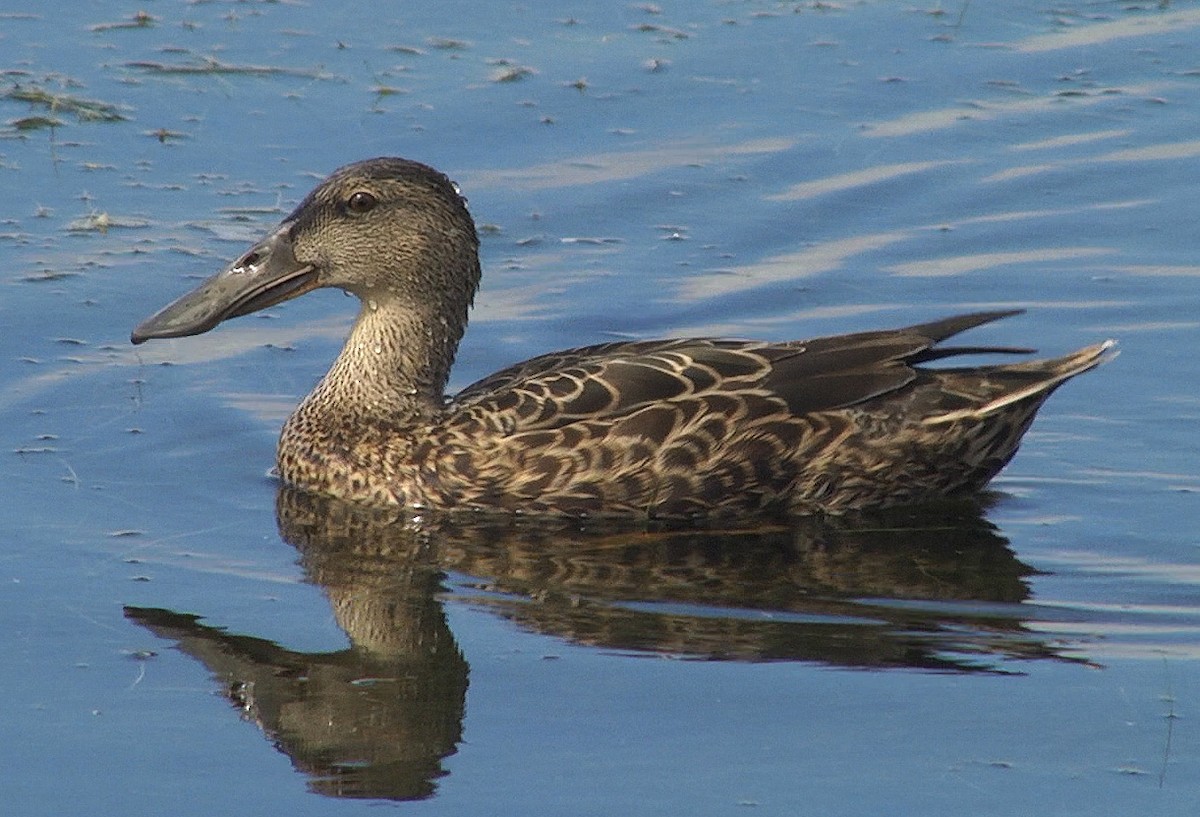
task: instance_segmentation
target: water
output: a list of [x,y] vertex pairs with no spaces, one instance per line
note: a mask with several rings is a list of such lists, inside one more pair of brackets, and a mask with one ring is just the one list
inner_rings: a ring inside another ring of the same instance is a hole
[[[671,4],[418,4],[156,3],[146,6],[76,2],[57,13],[0,3],[0,180],[6,193],[0,243],[4,505],[1,686],[8,702],[0,751],[8,804],[23,814],[59,814],[85,802],[93,813],[344,813],[386,804],[414,813],[655,814],[1193,814],[1197,798],[1198,517],[1195,238],[1200,13],[1188,4]],[[353,311],[341,294],[319,293],[195,338],[129,347],[128,329],[267,231],[319,177],[342,163],[385,153],[431,162],[458,180],[483,228],[485,283],[453,377],[457,386],[538,352],[611,338],[713,333],[784,338],[901,324],[971,309],[1022,306],[1030,312],[975,332],[976,341],[1036,345],[1053,354],[1114,335],[1123,356],[1054,395],[982,516],[890,521],[886,530],[599,538],[562,530],[437,530],[430,543],[397,526],[292,504],[267,474],[280,421],[330,362]]]

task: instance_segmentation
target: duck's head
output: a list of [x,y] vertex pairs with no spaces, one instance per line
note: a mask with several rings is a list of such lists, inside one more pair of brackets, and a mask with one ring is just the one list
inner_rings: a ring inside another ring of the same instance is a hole
[[258,311],[320,287],[340,288],[376,305],[389,304],[427,314],[434,320],[458,320],[465,324],[465,315],[479,282],[478,241],[472,220],[456,187],[446,176],[426,165],[399,158],[378,158],[351,164],[336,171],[311,192],[271,235],[259,242],[226,268],[137,326],[131,334],[132,342],[204,333],[226,319]]

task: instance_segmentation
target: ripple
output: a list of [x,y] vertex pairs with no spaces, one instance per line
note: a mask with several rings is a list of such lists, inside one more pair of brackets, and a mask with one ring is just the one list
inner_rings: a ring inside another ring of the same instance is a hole
[[1025,53],[1034,53],[1096,45],[1124,38],[1169,34],[1176,35],[1185,29],[1200,25],[1200,8],[1174,12],[1132,16],[1124,19],[1081,25],[1057,32],[1034,36],[1014,44],[1015,50]]

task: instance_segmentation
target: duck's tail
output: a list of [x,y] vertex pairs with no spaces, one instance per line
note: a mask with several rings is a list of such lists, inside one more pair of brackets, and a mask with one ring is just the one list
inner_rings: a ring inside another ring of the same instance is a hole
[[974,371],[986,378],[991,374],[1010,383],[1011,387],[974,406],[938,414],[926,418],[921,422],[925,425],[936,425],[966,419],[979,419],[1031,398],[1037,398],[1037,406],[1064,382],[1113,359],[1118,353],[1115,349],[1116,341],[1111,339],[1084,348],[1058,358],[981,368]]

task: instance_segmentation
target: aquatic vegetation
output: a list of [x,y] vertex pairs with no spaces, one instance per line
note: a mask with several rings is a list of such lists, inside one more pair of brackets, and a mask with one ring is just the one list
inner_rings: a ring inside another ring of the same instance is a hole
[[149,222],[143,219],[129,218],[114,216],[106,212],[92,212],[70,222],[66,227],[67,231],[74,233],[93,232],[106,233],[111,229],[137,229],[149,226]]
[[[17,83],[0,93],[0,98],[20,102],[24,102],[32,106],[44,108],[49,111],[72,114],[81,122],[99,121],[108,122],[126,121],[128,118],[117,105],[64,93],[51,91],[39,84],[23,84]],[[34,123],[29,129],[52,126],[47,123]],[[34,120],[39,118],[30,116],[29,120]]]
[[114,30],[146,28],[152,28],[158,20],[146,11],[138,11],[129,19],[116,22],[95,24],[89,27],[89,30],[93,32],[102,32]]
[[201,56],[198,63],[167,63],[152,61],[131,61],[124,63],[124,67],[136,69],[159,75],[241,75],[264,76],[292,76],[312,79],[331,80],[335,76],[316,69],[300,69],[277,66],[238,64],[225,63],[211,57]]
[[52,117],[36,116],[32,116],[10,121],[8,124],[18,131],[30,131],[50,128],[61,127],[64,123],[63,121]]

